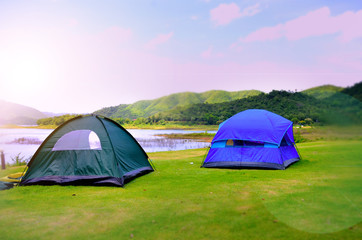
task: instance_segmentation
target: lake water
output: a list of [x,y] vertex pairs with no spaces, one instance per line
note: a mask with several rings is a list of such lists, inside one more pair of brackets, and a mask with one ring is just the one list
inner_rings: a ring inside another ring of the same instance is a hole
[[[54,130],[50,129],[31,129],[27,128],[21,129],[0,129],[0,150],[3,150],[5,155],[5,161],[8,163],[13,163],[12,159],[16,157],[18,154],[25,159],[29,159],[36,151],[43,140]],[[159,130],[137,129],[128,130],[144,149],[146,152],[169,151],[200,148],[208,147],[211,143],[197,141],[189,139],[170,139],[155,135],[164,134],[175,134],[196,133],[205,132],[203,131],[171,130]],[[207,131],[210,133],[214,133],[217,131]]]

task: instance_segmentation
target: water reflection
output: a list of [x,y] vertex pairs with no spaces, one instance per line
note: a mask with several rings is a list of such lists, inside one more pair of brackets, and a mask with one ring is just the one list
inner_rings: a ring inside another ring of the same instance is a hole
[[[12,159],[20,153],[20,156],[28,160],[36,151],[40,145],[53,130],[45,129],[0,129],[0,150],[3,150],[5,154],[5,161],[8,163],[12,163]],[[209,146],[209,142],[202,142],[191,139],[171,139],[155,135],[172,134],[200,133],[205,131],[170,130],[160,130],[138,129],[128,130],[136,139],[144,149],[146,152],[171,151],[188,149],[203,148]],[[209,131],[211,134],[217,131]]]
[[147,153],[148,152],[167,151],[182,150],[186,149],[203,148],[209,146],[210,143],[206,142],[201,142],[189,139],[175,139],[161,138],[149,139],[137,138],[137,140]]

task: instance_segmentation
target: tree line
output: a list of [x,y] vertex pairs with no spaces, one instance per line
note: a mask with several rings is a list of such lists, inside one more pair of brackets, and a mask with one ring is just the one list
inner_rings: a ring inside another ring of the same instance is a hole
[[[174,123],[184,125],[217,125],[239,112],[249,109],[264,109],[280,115],[292,121],[296,124],[306,125],[319,124],[362,124],[362,103],[354,97],[342,92],[338,92],[327,98],[320,100],[308,95],[299,92],[279,91],[274,91],[267,93],[262,93],[258,95],[232,101],[212,104],[206,103],[201,103],[177,107],[171,110],[157,113],[149,117],[141,117],[136,119],[122,118],[112,118],[122,125],[127,124],[136,125],[164,125],[170,123]],[[38,125],[54,125],[58,126],[68,120],[78,115],[66,115],[38,120]],[[356,91],[352,89],[351,91],[356,95]]]
[[71,119],[75,117],[79,116],[79,114],[66,114],[64,115],[52,117],[44,118],[37,120],[37,124],[41,126],[41,125],[46,126],[58,126]]

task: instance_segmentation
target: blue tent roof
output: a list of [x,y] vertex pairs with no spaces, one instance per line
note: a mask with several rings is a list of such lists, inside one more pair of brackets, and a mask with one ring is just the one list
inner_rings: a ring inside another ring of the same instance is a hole
[[292,129],[293,123],[289,120],[274,113],[265,110],[255,109],[250,109],[239,113],[233,116],[221,124],[218,131],[215,136],[212,142],[231,139],[236,140],[258,141],[280,145],[284,135],[287,135],[290,140],[294,143],[293,133]]

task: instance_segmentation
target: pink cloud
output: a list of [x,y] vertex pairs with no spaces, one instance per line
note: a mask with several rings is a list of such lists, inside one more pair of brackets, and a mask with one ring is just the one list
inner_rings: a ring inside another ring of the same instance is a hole
[[239,7],[238,5],[234,3],[229,3],[231,4],[221,4],[215,8],[211,10],[210,11],[210,17],[215,26],[227,25],[228,24],[234,20],[241,18],[241,17],[252,16],[260,12],[260,4],[256,4],[252,6],[250,6],[246,8],[241,12]]
[[224,57],[224,53],[220,52],[215,52],[213,46],[209,46],[209,48],[201,53],[200,56],[205,59],[213,59],[220,58]]
[[236,52],[240,52],[244,49],[243,48],[240,44],[237,43],[239,42],[236,42],[232,43],[229,47],[229,49],[232,49],[238,51]]
[[213,48],[211,45],[208,49],[201,53],[201,57],[206,59],[211,57],[212,52]]
[[152,50],[156,48],[157,46],[162,44],[165,43],[170,40],[173,35],[173,32],[169,32],[171,33],[164,34],[160,34],[155,38],[148,42],[145,46],[146,49]]
[[279,39],[284,37],[289,40],[293,41],[314,36],[320,36],[330,34],[339,34],[338,39],[343,42],[348,42],[354,39],[362,37],[362,28],[357,23],[362,22],[362,10],[355,12],[348,11],[338,16],[332,16],[328,7],[324,7],[310,12],[305,15],[289,21],[285,23],[270,27],[265,27],[253,32],[245,37],[240,39],[242,42],[269,41]]
[[250,6],[244,9],[241,13],[241,17],[248,16],[253,16],[260,12],[261,11],[260,8],[260,4],[258,3],[252,6]]
[[318,36],[335,33],[339,31],[338,27],[334,24],[335,22],[335,18],[330,16],[330,11],[328,7],[324,7],[311,12],[310,12],[304,16],[302,16],[293,20],[286,22],[283,27],[284,35],[288,40],[297,40],[311,36]]
[[362,21],[362,10],[359,11],[355,13],[351,11],[348,11],[336,17],[336,21],[338,26],[342,31],[342,34],[337,38],[341,41],[344,42],[348,42],[354,39],[361,38],[362,36],[362,29],[361,25]]
[[279,24],[279,25],[272,27],[265,27],[250,34],[246,37],[242,39],[240,39],[244,42],[264,41],[273,40],[278,39],[282,37],[283,27],[283,25]]

